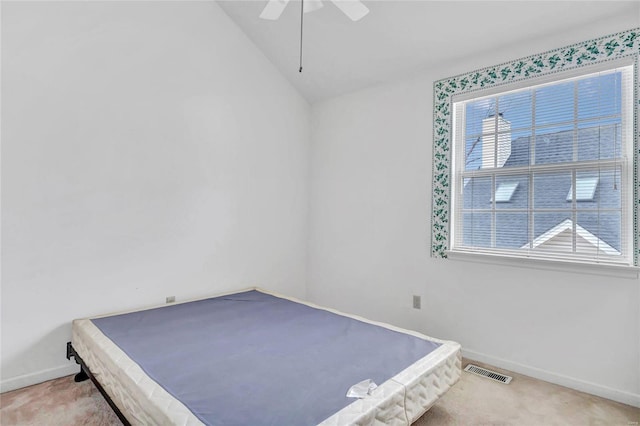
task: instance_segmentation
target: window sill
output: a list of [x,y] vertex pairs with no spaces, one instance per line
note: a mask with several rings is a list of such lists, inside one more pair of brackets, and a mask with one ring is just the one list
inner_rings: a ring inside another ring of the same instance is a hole
[[541,259],[482,253],[458,250],[448,250],[446,256],[450,259],[458,261],[465,261],[506,266],[548,270],[579,273],[631,279],[638,279],[640,272],[640,268],[632,266],[600,263],[601,264],[563,260]]

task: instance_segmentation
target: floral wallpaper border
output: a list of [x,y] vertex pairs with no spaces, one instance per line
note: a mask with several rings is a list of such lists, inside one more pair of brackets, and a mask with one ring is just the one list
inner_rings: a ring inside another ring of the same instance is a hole
[[638,66],[640,51],[640,28],[606,36],[494,66],[485,68],[434,82],[432,207],[431,228],[431,257],[446,258],[449,247],[450,223],[451,170],[452,96],[531,78],[630,56],[635,57],[633,130],[634,138],[633,181],[634,191],[632,227],[633,231],[633,264],[638,267],[640,255],[638,220],[640,216],[640,196],[639,173],[640,153],[638,121],[640,106],[640,82]]

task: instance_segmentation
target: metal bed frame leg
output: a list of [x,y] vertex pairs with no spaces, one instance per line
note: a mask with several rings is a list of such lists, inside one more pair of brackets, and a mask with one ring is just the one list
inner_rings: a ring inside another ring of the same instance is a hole
[[83,371],[81,367],[81,371],[74,376],[74,381],[77,382],[81,382],[85,381],[89,379],[89,377],[84,370]]
[[71,343],[72,342],[67,342],[66,357],[69,361],[71,357],[74,357],[75,362],[80,365],[80,372],[74,376],[74,382],[82,382],[90,378],[88,374],[84,371],[83,366],[84,363],[80,361],[82,361],[75,351]]
[[71,342],[67,342],[66,358],[70,360],[73,356],[76,363],[80,365],[81,371],[74,376],[74,382],[81,382],[90,379],[102,395],[124,426],[131,426],[131,423],[126,418],[91,372],[82,359],[77,353],[73,347]]

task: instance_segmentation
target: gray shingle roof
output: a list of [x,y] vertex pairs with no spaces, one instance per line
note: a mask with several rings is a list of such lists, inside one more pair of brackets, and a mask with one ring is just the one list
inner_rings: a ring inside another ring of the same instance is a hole
[[[610,212],[586,211],[586,209],[621,208],[620,175],[611,171],[594,171],[578,172],[577,177],[598,176],[598,183],[592,200],[577,202],[577,223],[585,229],[619,251],[621,247],[620,212]],[[534,239],[568,219],[572,219],[571,209],[572,203],[566,199],[572,187],[571,170],[534,175],[533,208],[538,209],[554,209],[562,211],[548,212],[534,212],[533,223]],[[495,247],[500,248],[519,248],[529,242],[529,219],[526,213],[507,212],[508,209],[527,209],[529,205],[529,179],[527,175],[516,175],[507,177],[496,177],[496,184],[518,182],[510,201],[496,203],[496,226]],[[578,160],[613,158],[620,154],[620,125],[613,124],[577,130],[578,142]],[[572,161],[574,146],[574,130],[536,135],[535,152],[535,164],[567,162]],[[463,214],[464,245],[491,247],[491,213]],[[491,177],[479,177],[470,179],[464,189],[464,209],[488,209],[492,208],[491,191]],[[528,166],[531,146],[530,137],[521,137],[512,141],[511,154],[503,167]]]

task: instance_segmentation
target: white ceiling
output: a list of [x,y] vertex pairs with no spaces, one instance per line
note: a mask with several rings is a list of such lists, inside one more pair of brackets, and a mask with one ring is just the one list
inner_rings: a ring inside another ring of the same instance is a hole
[[[298,73],[300,25],[300,1],[291,1],[277,22],[258,19],[267,0],[217,0],[222,8],[300,92],[311,103],[412,74],[419,70],[427,69],[435,63],[454,61],[486,51],[541,37],[565,33],[570,29],[593,27],[604,21],[615,22],[617,17],[635,15],[640,23],[640,1],[442,1],[362,0],[371,12],[358,22],[352,22],[329,1],[324,0],[324,8],[304,15],[304,30],[303,73]],[[596,31],[592,36],[607,35]]]

